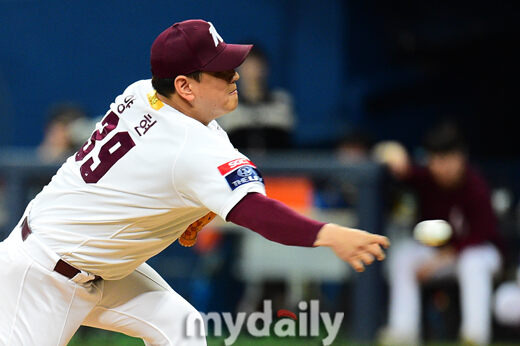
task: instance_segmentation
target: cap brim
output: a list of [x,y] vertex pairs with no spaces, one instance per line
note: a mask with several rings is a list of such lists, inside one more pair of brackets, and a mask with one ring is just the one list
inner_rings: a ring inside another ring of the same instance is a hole
[[226,47],[213,59],[201,69],[201,71],[216,72],[225,71],[229,70],[234,69],[241,65],[249,53],[253,45],[227,44],[226,43]]

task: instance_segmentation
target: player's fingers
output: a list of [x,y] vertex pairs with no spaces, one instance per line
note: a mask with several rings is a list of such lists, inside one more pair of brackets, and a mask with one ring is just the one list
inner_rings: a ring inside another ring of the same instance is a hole
[[384,260],[386,256],[383,250],[380,246],[379,244],[371,244],[368,249],[368,251],[380,261]]
[[367,252],[366,252],[359,255],[359,259],[366,265],[369,265],[374,262],[374,256]]
[[363,272],[365,268],[361,260],[357,258],[353,258],[349,260],[348,261],[348,262],[353,268],[355,270],[358,272]]
[[385,236],[384,236],[373,234],[371,239],[373,242],[378,244],[384,247],[384,248],[388,248],[390,246],[390,242],[388,238]]

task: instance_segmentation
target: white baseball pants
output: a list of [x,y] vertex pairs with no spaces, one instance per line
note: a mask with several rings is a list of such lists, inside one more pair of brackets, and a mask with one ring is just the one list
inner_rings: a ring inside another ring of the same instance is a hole
[[[14,346],[19,345],[27,346],[66,345],[81,324],[122,333],[135,337],[142,338],[147,345],[199,346],[206,345],[205,337],[195,336],[187,337],[185,330],[187,317],[202,319],[199,313],[185,300],[179,295],[147,264],[143,264],[127,277],[119,280],[101,280],[93,282],[80,283],[85,280],[81,273],[70,279],[52,270],[59,257],[39,242],[35,234],[31,234],[26,241],[22,241],[20,228],[16,227],[9,237],[0,244],[0,300],[1,304],[0,319],[0,345]],[[202,321],[200,327],[204,328]]]
[[515,281],[508,281],[501,284],[496,291],[494,301],[494,311],[498,322],[509,327],[520,328],[520,280]]
[[[494,274],[498,272],[501,264],[501,258],[497,249],[490,244],[468,247],[460,253],[452,273],[458,278],[461,301],[461,322],[460,333],[462,338],[472,341],[480,345],[485,345],[489,343],[491,336],[491,303]],[[428,260],[434,257],[437,249],[424,246],[413,240],[406,240],[396,245],[389,255],[388,263],[389,267],[390,300],[389,311],[389,330],[393,333],[404,337],[409,340],[419,340],[421,308],[420,301],[420,284],[416,277],[417,270]]]

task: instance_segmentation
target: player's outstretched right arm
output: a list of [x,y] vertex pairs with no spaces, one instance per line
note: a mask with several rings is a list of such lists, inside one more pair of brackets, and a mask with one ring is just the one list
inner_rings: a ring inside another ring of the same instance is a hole
[[256,232],[268,239],[286,245],[310,247],[327,246],[331,248],[337,256],[346,261],[357,271],[363,271],[365,265],[371,264],[375,259],[383,260],[385,256],[382,248],[389,247],[389,241],[386,237],[369,233],[368,232],[332,224],[326,224],[308,218],[297,213],[284,204],[280,202],[257,193],[248,193],[229,213],[226,219]]
[[326,246],[331,248],[337,256],[350,264],[356,271],[360,272],[364,271],[365,265],[369,265],[376,259],[380,261],[384,260],[385,256],[384,252],[381,247],[388,248],[390,243],[387,237],[370,233],[362,230],[344,227],[334,224],[327,224],[322,227],[317,236],[314,246]]

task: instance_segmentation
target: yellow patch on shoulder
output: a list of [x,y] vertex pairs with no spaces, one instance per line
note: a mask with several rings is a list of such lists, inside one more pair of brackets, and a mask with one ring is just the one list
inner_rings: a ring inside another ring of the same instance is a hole
[[147,94],[148,100],[151,106],[154,110],[158,110],[162,108],[164,105],[162,101],[158,99],[156,90]]

